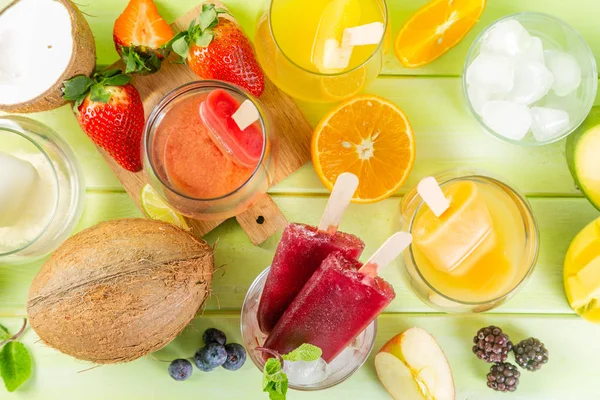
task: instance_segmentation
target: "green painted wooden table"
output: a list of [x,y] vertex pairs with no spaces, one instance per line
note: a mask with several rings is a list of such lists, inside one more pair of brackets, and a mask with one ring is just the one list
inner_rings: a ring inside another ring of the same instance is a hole
[[[384,277],[394,284],[398,296],[380,318],[376,349],[394,335],[411,326],[420,326],[435,335],[448,357],[454,374],[458,400],[501,399],[540,399],[583,400],[600,398],[596,369],[600,348],[597,344],[600,328],[578,318],[567,304],[562,285],[562,264],[567,247],[576,233],[599,214],[574,187],[564,159],[564,141],[542,148],[517,148],[485,136],[465,108],[460,89],[460,74],[469,45],[485,26],[504,15],[524,11],[541,11],[561,17],[577,29],[600,58],[599,2],[595,0],[552,1],[546,0],[488,0],[488,6],[480,22],[461,44],[436,62],[416,70],[404,69],[391,53],[387,56],[382,75],[367,91],[391,99],[406,112],[417,134],[417,160],[407,188],[426,175],[457,166],[482,168],[505,177],[529,197],[540,225],[542,245],[539,261],[531,279],[519,293],[502,307],[482,315],[462,316],[440,314],[419,301],[402,281],[399,264],[384,271]],[[94,365],[74,360],[43,345],[32,330],[28,330],[25,339],[34,356],[34,377],[10,397],[29,399],[134,399],[141,398],[268,399],[261,391],[261,374],[250,361],[237,373],[221,370],[208,374],[196,371],[186,383],[175,382],[167,375],[167,364],[148,357],[123,365],[104,366],[89,370]],[[259,247],[254,247],[234,221],[228,221],[206,237],[209,242],[219,241],[215,264],[226,266],[217,271],[207,309],[178,339],[154,356],[161,359],[189,356],[200,346],[202,329],[214,326],[223,329],[233,341],[240,341],[239,312],[246,290],[258,273],[270,263],[279,238],[275,236]],[[142,216],[88,139],[81,131],[67,106],[57,110],[30,116],[56,129],[73,146],[84,168],[87,184],[85,209],[78,231],[107,219]],[[536,374],[525,372],[517,393],[499,395],[486,387],[485,378],[489,365],[476,360],[470,350],[472,337],[478,328],[490,324],[500,325],[515,339],[537,336],[545,342],[550,352],[550,363]],[[327,192],[320,183],[311,166],[307,165],[271,190],[274,199],[289,220],[316,224],[326,202]],[[340,228],[363,237],[367,245],[366,254],[370,254],[397,227],[402,192],[378,204],[350,207]],[[25,313],[28,286],[43,262],[20,266],[0,265],[0,322],[16,329]],[[126,0],[98,0],[78,3],[87,16],[96,37],[99,65],[108,65],[116,59],[112,41],[112,23],[126,4]],[[386,399],[390,398],[376,379],[372,355],[363,368],[344,383],[327,391],[310,393],[290,392],[289,399]],[[225,0],[248,33],[252,34],[260,0]],[[388,0],[394,33],[425,0]],[[167,20],[173,20],[196,4],[196,0],[156,1]],[[324,114],[328,107],[302,104],[301,108],[314,126]],[[0,398],[10,396],[0,388]],[[1,7],[11,0],[0,0]]]

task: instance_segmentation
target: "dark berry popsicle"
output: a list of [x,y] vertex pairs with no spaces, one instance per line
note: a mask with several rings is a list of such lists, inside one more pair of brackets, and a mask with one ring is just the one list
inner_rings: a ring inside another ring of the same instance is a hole
[[359,270],[363,265],[353,257],[348,257],[340,252],[334,252],[327,257],[291,303],[265,342],[264,347],[285,355],[305,343],[309,343],[322,349],[322,357],[328,364],[345,348],[386,308],[395,297],[395,293],[391,285],[380,277],[367,275]]
[[358,259],[364,250],[364,244],[362,240],[353,235],[341,232],[330,234],[319,230],[315,227],[307,225],[292,223],[285,230],[276,252],[262,295],[257,316],[260,328],[266,334],[270,333],[292,301],[328,255],[334,252],[339,252],[350,259]]

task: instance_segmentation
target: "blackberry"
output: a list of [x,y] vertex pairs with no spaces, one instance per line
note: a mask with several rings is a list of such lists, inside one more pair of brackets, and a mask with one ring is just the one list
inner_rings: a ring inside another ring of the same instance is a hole
[[490,363],[504,362],[512,348],[512,343],[509,339],[508,335],[504,334],[501,329],[495,326],[489,326],[479,330],[474,338],[474,342],[475,344],[472,349],[475,355],[480,359]]
[[535,371],[540,369],[542,365],[548,362],[548,352],[543,343],[539,340],[535,338],[529,338],[520,342],[514,346],[515,359],[518,365],[529,371]]
[[502,363],[497,363],[491,367],[490,371],[487,375],[487,386],[497,391],[504,392],[513,392],[518,388],[520,373],[515,365],[507,362],[500,362]]

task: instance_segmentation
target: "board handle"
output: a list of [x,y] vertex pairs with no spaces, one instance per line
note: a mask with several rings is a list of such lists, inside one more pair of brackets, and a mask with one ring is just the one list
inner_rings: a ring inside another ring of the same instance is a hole
[[236,217],[236,219],[242,228],[246,233],[254,245],[259,245],[278,231],[284,229],[288,224],[287,220],[273,200],[268,194],[261,194],[250,208]]

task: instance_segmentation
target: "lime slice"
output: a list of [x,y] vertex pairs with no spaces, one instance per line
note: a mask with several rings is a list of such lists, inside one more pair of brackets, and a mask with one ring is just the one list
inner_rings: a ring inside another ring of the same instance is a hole
[[147,217],[151,219],[158,220],[176,225],[177,226],[184,229],[190,229],[182,215],[172,209],[148,183],[144,187],[141,193],[141,202],[142,208]]

